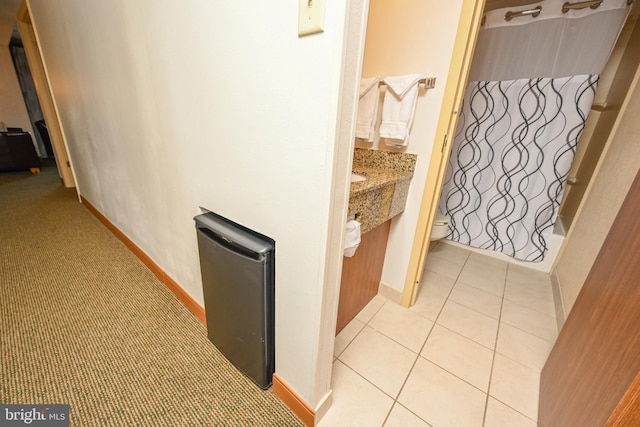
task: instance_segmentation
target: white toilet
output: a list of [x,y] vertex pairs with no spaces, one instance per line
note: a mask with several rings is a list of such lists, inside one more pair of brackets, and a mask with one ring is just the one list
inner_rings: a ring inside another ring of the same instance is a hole
[[434,241],[442,239],[447,235],[449,220],[449,218],[437,212],[432,229],[431,235],[430,237],[430,241]]

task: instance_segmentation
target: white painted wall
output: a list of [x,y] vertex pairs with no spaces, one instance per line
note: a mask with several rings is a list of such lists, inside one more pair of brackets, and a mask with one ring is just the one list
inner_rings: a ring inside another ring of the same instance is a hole
[[[421,88],[408,147],[402,151],[418,155],[414,176],[411,182],[406,208],[403,214],[393,220],[389,238],[382,277],[383,283],[401,292],[404,286],[423,193],[441,106],[462,4],[461,0],[449,1],[427,0],[378,0],[371,3],[370,7],[362,77],[400,75],[414,73],[420,73],[436,77],[436,88],[425,91]],[[375,140],[373,144],[357,142],[357,147],[399,151]]]
[[[88,2],[84,0],[30,0],[33,17],[68,143],[80,192],[137,244],[193,297],[203,302],[193,218],[200,205],[276,239],[276,372],[314,407],[325,393],[314,387],[320,374],[316,368],[319,351],[329,351],[318,345],[329,218],[342,61],[345,8],[344,2],[327,2],[325,33],[303,38],[297,36],[297,4],[289,2],[265,2],[118,0]],[[341,111],[349,117],[354,111]]]
[[555,268],[555,273],[558,279],[565,314],[568,315],[578,296],[637,173],[640,171],[640,145],[637,138],[640,133],[640,123],[637,118],[640,114],[640,68],[636,68],[635,76],[610,136],[577,214],[573,225],[567,237],[566,243]]

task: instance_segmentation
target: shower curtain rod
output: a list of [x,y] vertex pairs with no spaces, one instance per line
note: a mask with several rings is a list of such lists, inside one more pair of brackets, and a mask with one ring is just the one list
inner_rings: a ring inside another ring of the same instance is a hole
[[[589,7],[592,9],[596,9],[602,4],[603,0],[587,0],[589,1],[584,1],[572,3],[568,2],[564,3],[562,7],[562,12],[566,14],[569,10],[578,9],[583,9]],[[509,11],[505,13],[504,18],[507,22],[516,17],[527,16],[537,17],[540,13],[543,7],[539,6],[535,8],[518,11]],[[627,0],[627,5],[631,5],[633,2],[633,0]],[[483,17],[482,25],[486,19]]]
[[[542,10],[542,6],[538,6],[538,7],[531,9],[519,11],[510,11],[506,12],[504,18],[506,21],[510,21],[515,17],[527,16],[530,15],[535,18],[539,15]],[[596,1],[600,1],[602,0],[598,0]]]
[[565,13],[572,9],[583,9],[589,7],[592,9],[596,9],[601,5],[603,0],[593,0],[589,1],[585,1],[573,3],[565,2],[562,7],[562,12]]

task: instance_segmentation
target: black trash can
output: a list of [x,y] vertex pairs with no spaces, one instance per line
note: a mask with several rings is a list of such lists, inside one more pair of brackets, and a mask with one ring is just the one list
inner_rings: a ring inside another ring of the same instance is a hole
[[275,240],[240,225],[212,212],[195,216],[208,333],[208,337],[219,350],[242,372],[264,390],[271,386],[275,365],[274,324]]

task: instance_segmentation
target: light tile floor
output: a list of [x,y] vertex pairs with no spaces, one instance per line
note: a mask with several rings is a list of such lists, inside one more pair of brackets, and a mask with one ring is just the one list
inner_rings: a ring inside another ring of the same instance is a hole
[[417,302],[412,308],[408,309],[377,295],[336,338],[332,379],[333,405],[319,423],[321,427],[343,426],[390,427],[424,426],[441,427],[459,426],[526,427],[536,426],[540,373],[557,335],[551,284],[546,274],[514,265],[441,242],[431,249]]

